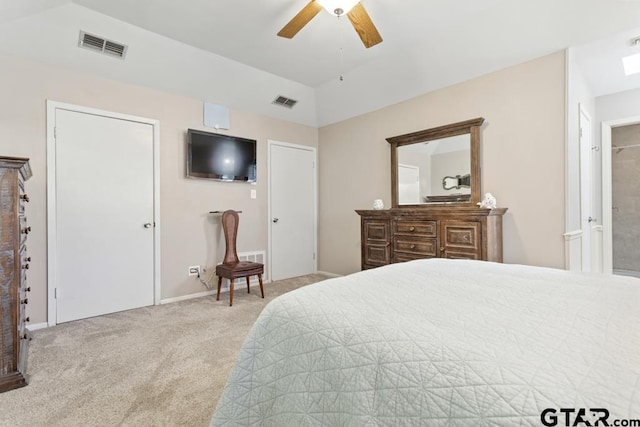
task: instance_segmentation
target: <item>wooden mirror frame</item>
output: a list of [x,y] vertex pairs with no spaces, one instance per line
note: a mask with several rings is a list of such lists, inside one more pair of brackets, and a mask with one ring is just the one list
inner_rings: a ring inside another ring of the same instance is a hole
[[471,191],[470,200],[461,202],[447,202],[447,204],[470,204],[475,207],[476,204],[481,201],[480,164],[480,126],[484,123],[484,118],[478,118],[451,124],[392,137],[386,139],[391,145],[391,174],[392,208],[409,207],[413,208],[418,207],[431,206],[438,203],[410,204],[405,204],[399,205],[398,184],[398,172],[397,149],[401,146],[425,142],[438,139],[467,134],[470,134],[470,155],[471,159],[470,172],[470,183]]

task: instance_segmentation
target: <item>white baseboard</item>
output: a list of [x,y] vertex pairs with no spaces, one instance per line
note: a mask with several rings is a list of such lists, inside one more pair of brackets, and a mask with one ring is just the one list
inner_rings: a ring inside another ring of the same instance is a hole
[[591,272],[596,273],[603,273],[603,225],[593,225],[591,229]]
[[[190,294],[182,296],[164,299],[161,300],[160,303],[162,305],[201,297],[213,295],[216,295],[217,291],[217,281],[215,281],[214,285],[216,289]],[[229,285],[228,279],[223,279],[223,283],[221,287],[221,293],[229,293]],[[236,290],[240,287],[244,288],[246,286],[246,282],[242,279],[238,279],[235,283],[235,288]],[[250,288],[259,288],[259,283],[258,279],[250,278]],[[271,281],[263,280],[263,284],[267,284]]]
[[49,326],[48,323],[44,322],[44,323],[33,324],[31,325],[27,325],[27,330],[32,331],[33,331],[46,328]]
[[316,274],[320,274],[328,276],[331,278],[342,277],[343,275],[318,270],[317,272],[316,270]]
[[565,269],[572,271],[582,271],[582,240],[583,230],[573,230],[575,231],[568,232],[564,234],[565,242]]
[[182,296],[164,299],[161,300],[160,303],[162,305],[190,299],[196,298],[213,295],[217,293],[216,292],[215,290],[210,290],[206,291]]

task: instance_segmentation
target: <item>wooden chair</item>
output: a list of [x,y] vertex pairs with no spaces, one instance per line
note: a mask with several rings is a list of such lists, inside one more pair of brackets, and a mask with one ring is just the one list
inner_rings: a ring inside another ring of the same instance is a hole
[[218,284],[216,300],[219,300],[222,281],[223,277],[230,280],[230,307],[233,303],[234,279],[245,277],[246,279],[248,293],[250,293],[250,276],[257,275],[259,282],[262,299],[264,297],[262,275],[264,271],[264,265],[261,263],[239,261],[236,249],[236,242],[239,219],[238,213],[233,210],[226,210],[222,216],[222,224],[225,237],[226,248],[225,257],[222,264],[216,266],[216,274],[218,277]]

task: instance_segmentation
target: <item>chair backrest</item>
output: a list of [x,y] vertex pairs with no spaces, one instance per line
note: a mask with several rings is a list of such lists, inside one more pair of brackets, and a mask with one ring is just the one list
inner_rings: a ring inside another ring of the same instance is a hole
[[228,210],[223,212],[222,219],[222,224],[225,237],[226,248],[225,255],[223,262],[225,264],[234,264],[240,262],[237,254],[236,245],[237,233],[239,221],[239,216],[237,212],[233,210]]

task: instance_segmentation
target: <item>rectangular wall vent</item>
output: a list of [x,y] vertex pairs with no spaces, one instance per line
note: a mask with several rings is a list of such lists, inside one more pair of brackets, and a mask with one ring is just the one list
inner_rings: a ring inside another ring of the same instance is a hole
[[279,95],[276,98],[272,103],[278,105],[290,108],[291,108],[299,101],[291,99],[287,97]]
[[80,30],[78,46],[87,49],[102,53],[108,55],[124,59],[127,50],[127,46],[104,38],[81,31]]

